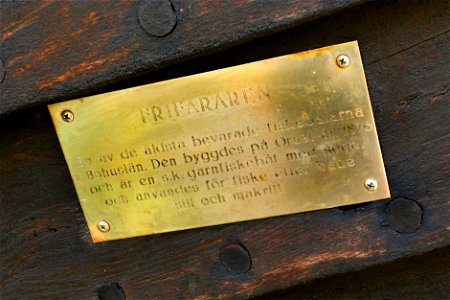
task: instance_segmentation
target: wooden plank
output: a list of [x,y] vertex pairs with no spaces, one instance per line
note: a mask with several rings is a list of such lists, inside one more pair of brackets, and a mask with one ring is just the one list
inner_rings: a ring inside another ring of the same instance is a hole
[[450,247],[445,247],[419,256],[409,257],[359,271],[322,278],[288,290],[279,291],[257,298],[262,300],[323,299],[341,299],[350,300],[373,299],[447,299],[450,292],[448,281],[450,277],[450,262],[448,258],[450,251]]
[[[173,75],[201,70],[205,64],[210,68],[282,54],[355,39],[359,40],[391,189],[394,200],[186,231],[93,245],[48,114],[44,106],[0,119],[0,171],[1,267],[2,295],[5,299],[39,299],[66,298],[97,299],[101,295],[126,295],[127,299],[246,298],[304,283],[314,279],[385,263],[401,257],[407,257],[449,245],[448,148],[448,38],[447,25],[448,7],[445,1],[418,1],[414,6],[402,1],[373,3],[355,8],[313,24],[301,26],[204,58],[185,63],[163,71]],[[157,73],[163,79],[166,73]]]
[[171,1],[167,0],[83,1],[59,1],[55,0],[37,1],[1,1],[0,36],[0,58],[6,75],[0,86],[0,114],[6,113],[36,104],[85,96],[100,87],[189,58],[216,51],[326,15],[366,1],[364,0],[350,0],[322,1],[315,0],[265,1]]

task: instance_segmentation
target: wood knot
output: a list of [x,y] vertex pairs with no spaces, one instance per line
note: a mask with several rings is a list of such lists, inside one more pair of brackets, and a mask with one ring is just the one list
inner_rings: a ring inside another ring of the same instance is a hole
[[232,244],[223,249],[220,254],[220,260],[230,274],[241,274],[245,273],[250,270],[252,263],[251,259],[250,254],[246,248],[242,245],[238,244]]
[[393,229],[400,233],[412,233],[420,227],[422,223],[422,209],[418,203],[412,200],[404,198],[399,198],[392,201],[387,208],[386,213],[386,223]]
[[176,12],[175,11],[172,4],[169,0],[145,0],[141,2],[138,11],[138,16],[140,25],[144,28],[146,32],[153,36],[162,37],[168,35],[174,29],[177,22]]
[[98,295],[100,300],[124,300],[126,299],[125,294],[123,290],[117,283],[113,283],[113,284],[101,286],[98,290]]

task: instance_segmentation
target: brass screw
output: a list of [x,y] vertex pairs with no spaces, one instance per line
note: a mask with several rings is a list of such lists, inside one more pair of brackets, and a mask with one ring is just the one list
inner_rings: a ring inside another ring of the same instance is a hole
[[368,180],[367,178],[364,184],[365,188],[370,191],[374,191],[378,188],[378,184],[376,180],[372,178],[368,178]]
[[74,114],[69,110],[64,110],[61,114],[61,116],[63,120],[64,121],[69,123],[73,121],[74,119]]
[[102,220],[98,222],[97,225],[98,230],[102,232],[106,232],[110,231],[111,228],[109,223],[106,221]]
[[337,56],[336,61],[337,65],[341,68],[347,68],[350,64],[350,59],[347,55],[343,54]]

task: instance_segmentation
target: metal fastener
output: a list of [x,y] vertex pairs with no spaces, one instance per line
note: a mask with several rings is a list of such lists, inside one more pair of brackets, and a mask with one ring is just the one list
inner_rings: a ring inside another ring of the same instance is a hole
[[173,31],[177,23],[177,16],[173,6],[170,0],[143,0],[140,5],[138,11],[138,17],[140,25],[144,28],[146,32],[153,36],[159,37],[163,37],[167,35]]
[[343,54],[337,56],[336,61],[337,65],[341,68],[347,68],[350,64],[350,59],[347,55]]
[[239,244],[232,244],[221,250],[220,257],[221,261],[223,265],[229,273],[237,275],[238,274],[242,274],[248,272],[252,266],[252,262],[251,257],[249,252],[243,245]]
[[415,201],[410,199],[404,198],[399,198],[392,200],[386,210],[386,219],[385,224],[389,226],[396,231],[400,233],[412,233],[416,231],[422,224],[423,220],[423,208]]
[[106,232],[110,231],[110,224],[106,221],[102,220],[98,222],[97,225],[98,230],[102,232]]
[[126,298],[125,293],[122,287],[117,283],[111,283],[113,284],[105,285],[103,286],[98,289],[98,298],[102,300],[109,300],[113,299],[118,300],[125,300]]
[[73,121],[74,119],[74,114],[69,110],[64,110],[61,114],[61,116],[64,121],[69,123]]
[[364,184],[365,188],[370,191],[374,191],[378,188],[378,184],[376,180],[372,178],[368,178],[368,180],[367,178]]

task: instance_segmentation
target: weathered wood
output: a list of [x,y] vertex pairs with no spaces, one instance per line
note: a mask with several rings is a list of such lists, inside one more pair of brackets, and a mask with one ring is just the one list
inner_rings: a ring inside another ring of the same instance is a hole
[[[92,244],[63,156],[46,109],[42,106],[4,117],[0,121],[0,138],[2,145],[0,152],[1,248],[1,267],[2,297],[6,299],[98,299],[101,287],[111,287],[124,293],[127,299],[172,299],[245,298],[300,284],[317,278],[377,265],[449,245],[448,228],[450,224],[448,190],[449,177],[447,156],[448,132],[449,57],[447,20],[448,8],[446,1],[418,2],[414,5],[401,1],[370,3],[321,20],[316,23],[301,26],[207,57],[178,65],[145,77],[142,81],[155,80],[201,70],[235,64],[355,39],[359,40],[392,194],[394,200],[212,227],[98,244]],[[406,207],[412,214],[399,214],[398,206]]]
[[448,282],[450,277],[450,261],[449,257],[450,247],[446,247],[419,256],[409,257],[369,268],[360,271],[337,275],[312,281],[304,285],[287,290],[279,291],[257,298],[262,300],[323,299],[343,299],[347,300],[378,299],[447,299],[450,294],[450,286]]
[[81,1],[64,1],[52,0],[38,1],[17,0],[1,2],[0,19],[0,57],[6,65],[6,76],[0,87],[0,114],[6,113],[35,104],[79,97],[97,88],[192,57],[216,51],[335,12],[367,1],[363,0],[344,0],[326,1],[322,0],[258,1],[202,1],[198,0],[172,1],[173,15],[171,13],[169,0]]

